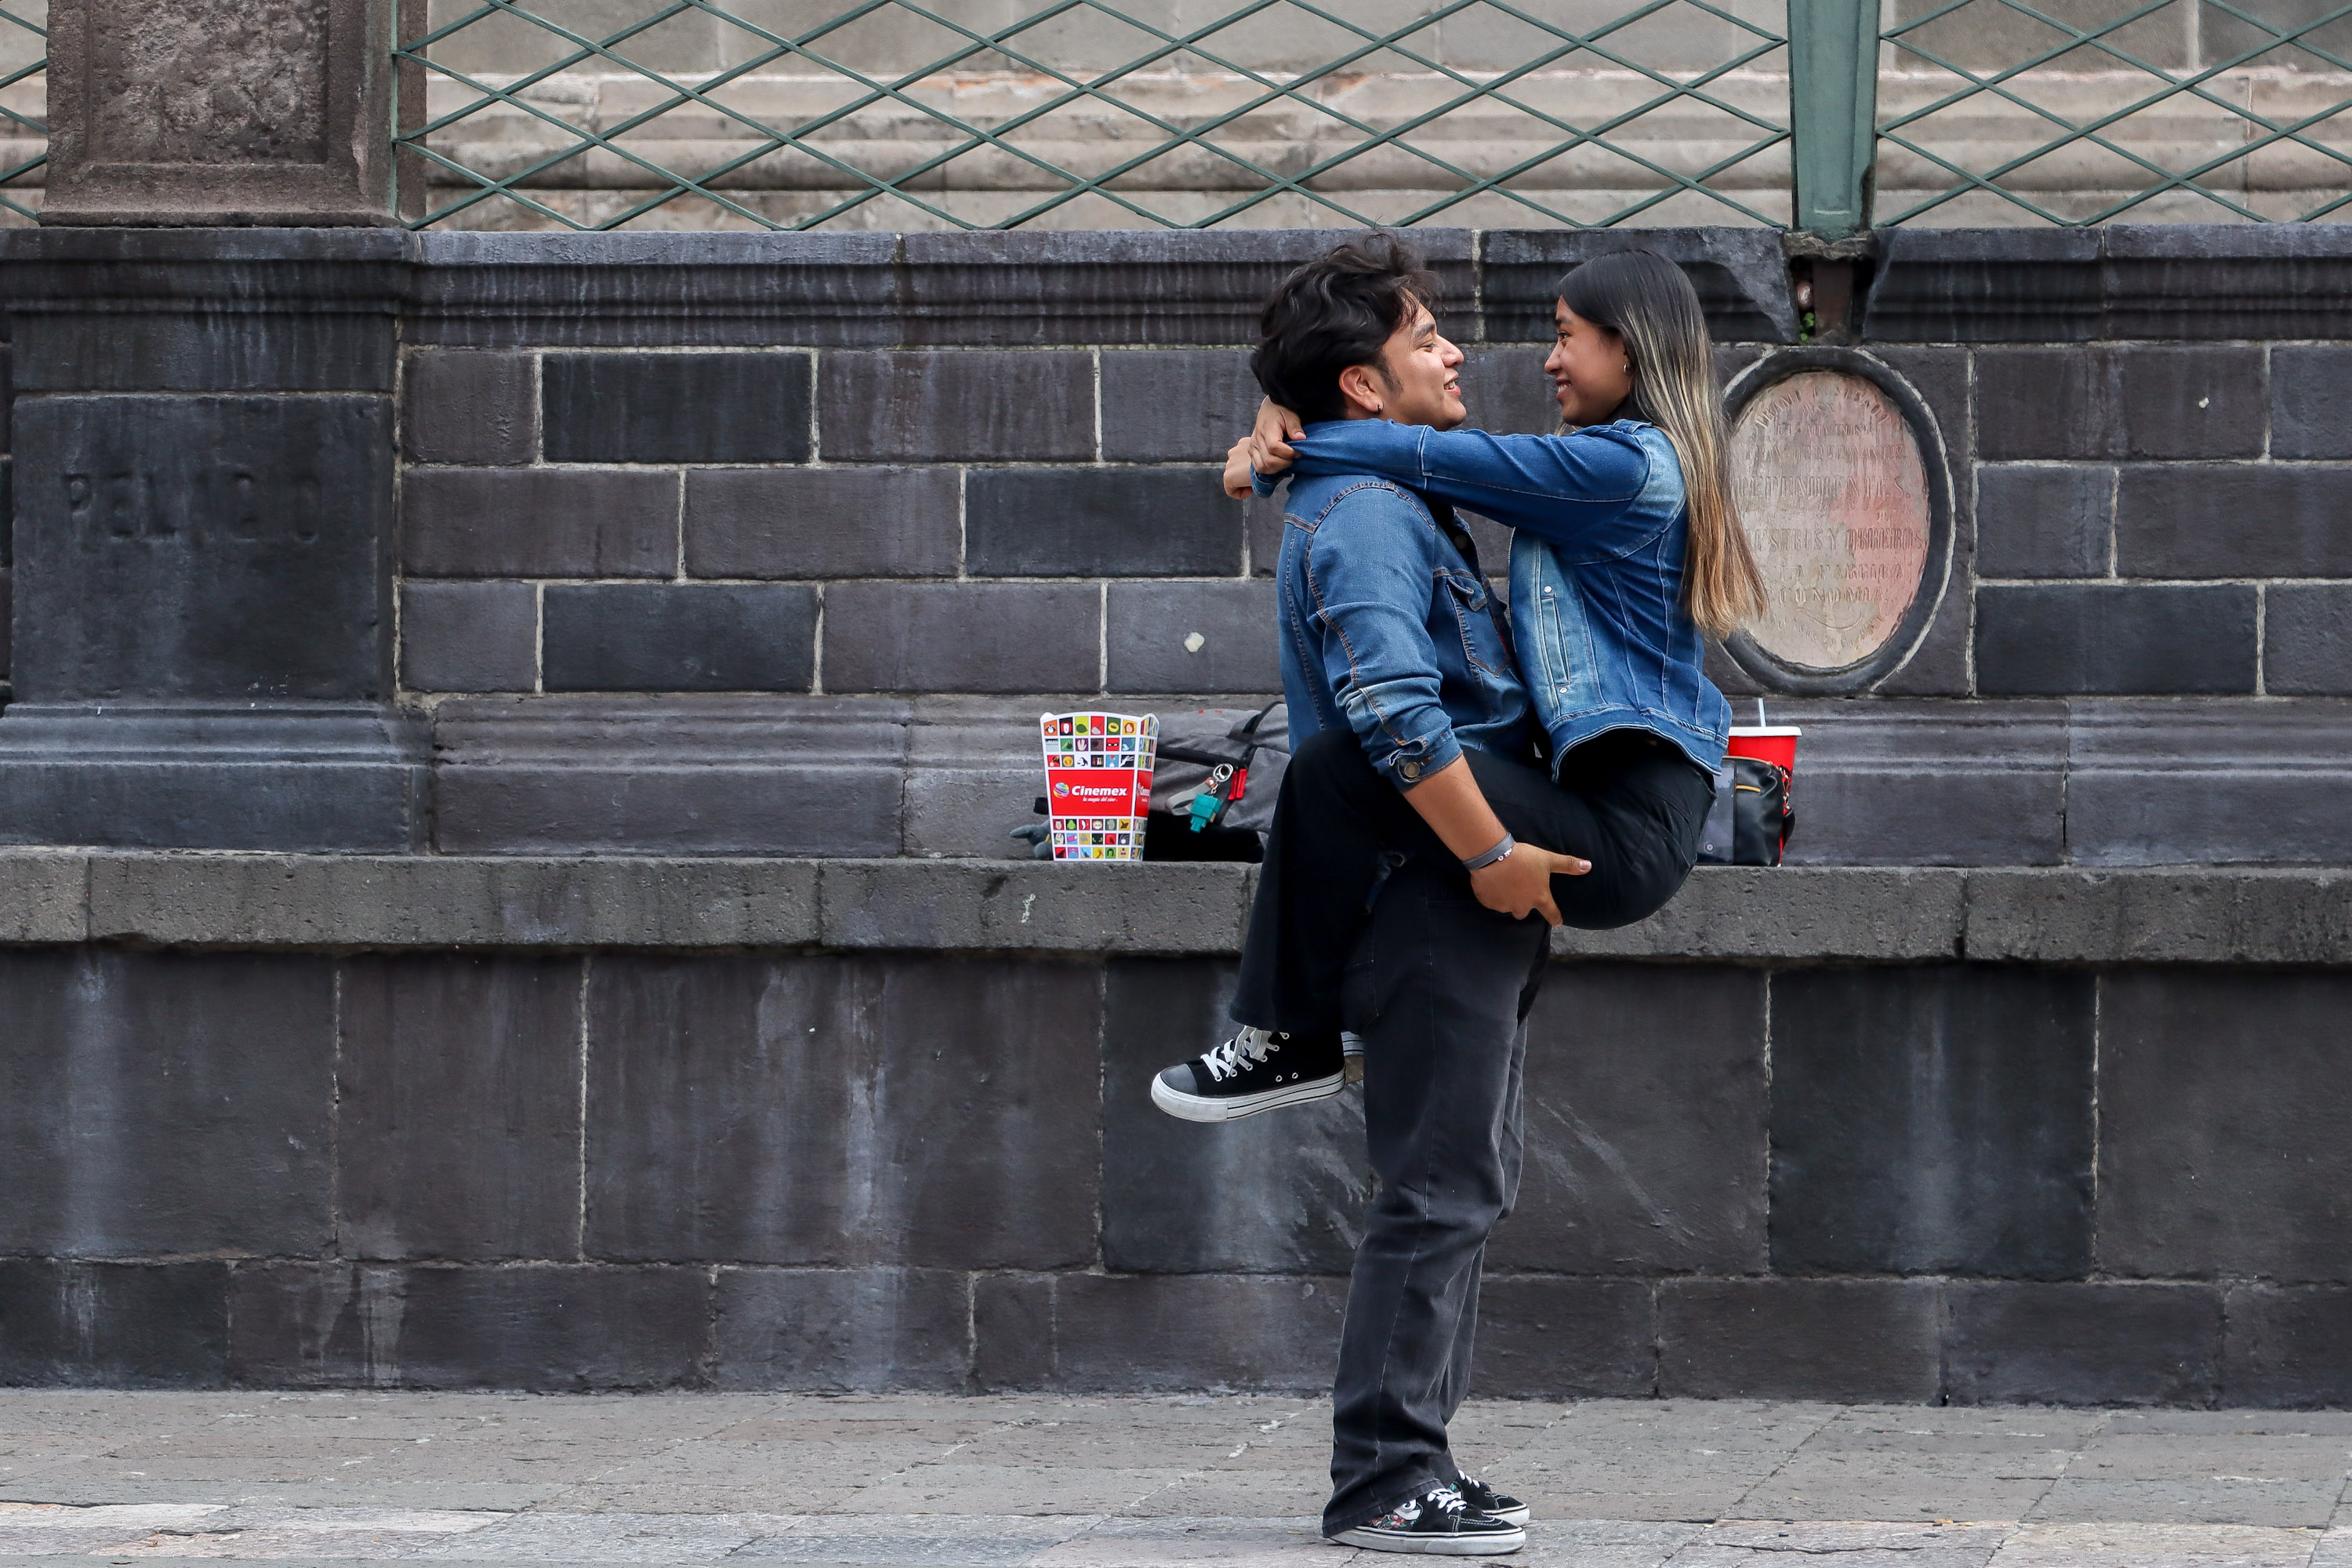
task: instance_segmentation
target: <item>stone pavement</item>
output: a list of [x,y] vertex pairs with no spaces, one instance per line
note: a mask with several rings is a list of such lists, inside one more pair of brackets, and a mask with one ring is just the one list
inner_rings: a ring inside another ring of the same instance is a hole
[[[0,1390],[0,1553],[10,1564],[119,1568],[158,1558],[320,1564],[395,1559],[445,1563],[997,1565],[1338,1564],[1363,1558],[1316,1538],[1328,1421],[1320,1400],[1273,1395],[1166,1398],[190,1393]],[[2341,1503],[2352,1461],[2352,1414],[1868,1406],[1688,1401],[1491,1403],[1468,1407],[1456,1426],[1464,1462],[1535,1505],[1539,1520],[1517,1563],[1604,1568],[1767,1568],[1824,1558],[1848,1568],[2352,1568],[2352,1510]]]

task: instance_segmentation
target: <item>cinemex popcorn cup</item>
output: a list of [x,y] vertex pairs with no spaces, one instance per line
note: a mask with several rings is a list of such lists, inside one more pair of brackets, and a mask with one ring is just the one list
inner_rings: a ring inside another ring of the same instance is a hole
[[1053,858],[1057,860],[1139,860],[1142,857],[1156,755],[1157,716],[1076,712],[1042,715],[1041,727],[1047,783],[1048,825]]

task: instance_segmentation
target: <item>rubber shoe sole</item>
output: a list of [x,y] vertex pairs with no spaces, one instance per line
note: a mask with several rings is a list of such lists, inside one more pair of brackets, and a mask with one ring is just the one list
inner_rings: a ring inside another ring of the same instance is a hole
[[1508,1531],[1484,1531],[1474,1533],[1454,1534],[1382,1531],[1360,1525],[1328,1538],[1338,1543],[1370,1550],[1403,1553],[1474,1556],[1504,1554],[1522,1550],[1526,1543],[1525,1530],[1516,1527]]
[[1255,1094],[1227,1098],[1202,1097],[1174,1089],[1159,1077],[1153,1078],[1150,1094],[1156,1107],[1173,1117],[1200,1123],[1229,1121],[1286,1106],[1306,1103],[1336,1096],[1347,1087],[1345,1071],[1324,1078],[1310,1079]]

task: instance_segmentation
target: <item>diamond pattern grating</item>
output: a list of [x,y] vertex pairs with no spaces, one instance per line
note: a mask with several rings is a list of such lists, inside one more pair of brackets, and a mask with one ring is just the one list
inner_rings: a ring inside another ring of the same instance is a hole
[[[598,31],[560,19],[560,0],[479,0],[399,50],[436,83],[425,123],[403,139],[439,171],[424,224],[480,221],[484,205],[505,202],[541,222],[606,229],[649,218],[672,203],[701,202],[720,222],[776,227],[890,226],[899,203],[933,226],[1209,226],[1269,220],[1403,225],[1463,219],[1469,209],[1518,224],[1620,224],[1675,202],[1682,221],[1777,223],[1785,220],[1785,88],[1769,89],[1785,47],[1779,1],[1655,0],[1574,26],[1556,17],[1563,5],[1477,0],[1406,6],[1352,0],[1255,0],[1180,27],[1181,6],[1060,0],[990,28],[961,19],[982,6],[872,0],[795,30],[707,0],[652,4],[627,26]],[[538,29],[544,56],[528,69],[501,74],[460,64],[475,31],[501,27],[509,58],[523,42],[516,26]],[[604,118],[562,85],[625,78],[652,89],[625,112]],[[682,36],[711,38],[740,57],[722,68],[688,70],[652,63]],[[628,200],[553,202],[550,191],[583,187],[632,191]],[[527,131],[496,144],[467,131],[499,121]],[[1454,37],[1484,45],[1480,65],[1458,64]],[[982,72],[1019,85],[993,96],[971,84]],[[1313,62],[1274,59],[1305,42],[1322,52]],[[697,121],[697,133],[665,139],[666,121]],[[1391,90],[1365,92],[1376,74]]]
[[8,149],[0,154],[0,208],[27,222],[35,220],[37,213],[11,192],[21,191],[30,176],[46,167],[47,0],[0,0],[0,145]]
[[[2352,196],[2352,4],[2305,0],[2168,0],[2095,6],[2053,0],[1931,0],[1917,15],[1885,28],[1878,125],[1879,223],[2016,221],[2016,216],[2066,226],[2131,221],[2319,220],[2344,212]],[[2000,113],[2007,133],[1969,135],[1967,125]],[[1892,172],[1906,164],[1905,201],[1885,200]]]
[[[1461,224],[1486,226],[1790,222],[1789,0],[433,0],[426,31],[396,42],[410,102],[403,163],[416,226],[1069,227]],[[1855,0],[1884,6],[1875,121],[1876,225],[2352,219],[2352,4],[2331,0]],[[0,0],[0,223],[35,221],[46,160],[46,0]]]

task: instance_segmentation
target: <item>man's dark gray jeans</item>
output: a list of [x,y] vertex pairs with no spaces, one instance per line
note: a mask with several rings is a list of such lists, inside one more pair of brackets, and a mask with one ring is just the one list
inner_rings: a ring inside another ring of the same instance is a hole
[[1483,1253],[1489,1232],[1515,1201],[1521,1160],[1521,1094],[1527,1018],[1544,972],[1549,934],[1541,920],[1515,921],[1478,905],[1458,868],[1417,857],[1397,871],[1383,888],[1343,979],[1343,1016],[1364,1039],[1365,1114],[1370,1161],[1381,1182],[1353,1266],[1335,1388],[1333,1494],[1322,1519],[1327,1535],[1364,1522],[1438,1484],[1459,1479],[1445,1432],[1468,1387]]

